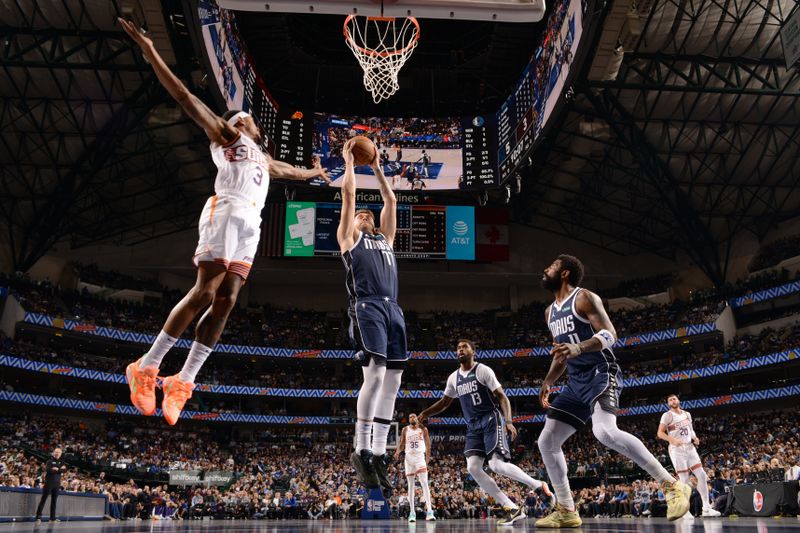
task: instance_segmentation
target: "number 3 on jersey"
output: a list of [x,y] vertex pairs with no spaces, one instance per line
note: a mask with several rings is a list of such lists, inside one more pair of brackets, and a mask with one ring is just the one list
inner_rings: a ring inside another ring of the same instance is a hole
[[255,185],[261,186],[263,179],[263,172],[262,167],[258,167],[257,175],[253,177],[253,181],[257,184]]
[[470,395],[474,406],[480,405],[482,403],[482,399],[481,398],[480,393],[476,392]]

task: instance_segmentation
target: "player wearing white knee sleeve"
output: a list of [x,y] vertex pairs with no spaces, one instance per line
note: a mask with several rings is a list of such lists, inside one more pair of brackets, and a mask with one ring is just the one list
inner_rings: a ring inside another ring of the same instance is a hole
[[[550,515],[536,522],[537,527],[578,527],[582,523],[574,506],[565,472],[566,465],[561,447],[571,433],[565,426],[580,430],[591,418],[594,435],[602,444],[630,458],[662,484],[668,505],[667,517],[673,521],[688,512],[691,489],[670,475],[637,437],[618,429],[616,422],[619,395],[622,384],[621,372],[613,350],[617,335],[598,295],[579,287],[584,271],[582,262],[574,256],[561,254],[543,271],[542,286],[553,293],[554,301],[545,311],[545,319],[555,342],[551,352],[553,359],[540,391],[540,402],[547,411],[548,422],[539,440],[544,462],[560,503]],[[568,369],[568,380],[561,392],[551,403],[549,399],[550,389],[561,376]]]
[[459,340],[456,349],[460,365],[458,369],[450,375],[442,398],[419,414],[421,424],[429,417],[445,410],[458,398],[464,417],[467,421],[467,433],[465,441],[465,453],[469,472],[484,491],[504,506],[506,516],[497,523],[501,525],[510,525],[526,517],[521,508],[510,500],[499,488],[495,482],[482,468],[487,458],[491,469],[497,473],[526,484],[533,489],[542,489],[546,496],[550,497],[549,489],[545,484],[530,477],[515,465],[509,463],[510,453],[506,433],[511,434],[511,440],[516,438],[517,432],[512,420],[511,404],[492,370],[484,364],[475,362],[474,344],[468,340]]
[[702,516],[707,517],[721,516],[721,512],[714,510],[709,500],[708,479],[696,448],[700,442],[693,428],[692,418],[690,413],[681,409],[680,400],[677,394],[670,394],[667,398],[669,410],[662,415],[657,432],[657,437],[669,443],[668,452],[676,472],[682,482],[688,483],[690,471],[697,479],[697,489],[703,503]]

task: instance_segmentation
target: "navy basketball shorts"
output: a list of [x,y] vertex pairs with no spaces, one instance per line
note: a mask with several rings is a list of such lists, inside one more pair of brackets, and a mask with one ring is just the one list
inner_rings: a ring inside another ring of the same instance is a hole
[[489,413],[468,422],[464,452],[465,457],[477,456],[489,458],[494,454],[498,454],[508,461],[511,457],[506,432],[506,421],[500,412],[496,411]]
[[578,430],[582,429],[590,419],[596,403],[605,411],[616,415],[619,407],[619,397],[622,387],[622,377],[618,366],[613,363],[582,372],[570,374],[567,384],[563,390],[551,402],[547,414],[548,418],[555,419],[573,426]]
[[363,366],[368,366],[371,359],[375,360],[376,364],[392,369],[404,369],[408,359],[405,322],[403,312],[396,302],[387,298],[367,298],[357,300],[354,306],[349,309],[350,323],[350,337],[357,351],[356,358]]

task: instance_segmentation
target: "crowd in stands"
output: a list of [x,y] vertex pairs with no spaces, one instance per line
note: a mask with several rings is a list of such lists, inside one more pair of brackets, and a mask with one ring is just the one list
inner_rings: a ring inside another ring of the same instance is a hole
[[[304,361],[269,359],[262,360],[257,371],[246,360],[225,355],[217,355],[208,359],[198,378],[201,383],[216,385],[231,385],[263,387],[325,389],[333,387],[332,376],[340,388],[353,388],[360,377],[349,366],[336,371],[331,360],[315,365],[306,365]],[[756,335],[737,336],[722,349],[712,348],[702,353],[674,351],[646,359],[623,363],[622,368],[624,380],[670,371],[700,368],[779,352],[800,346],[800,321],[775,330],[768,327]],[[75,349],[60,348],[56,349],[20,340],[13,341],[0,334],[0,353],[31,360],[121,374],[130,361],[115,357],[87,354]],[[454,359],[453,365],[441,364],[411,365],[403,374],[403,390],[440,390],[456,364]],[[529,387],[539,386],[546,372],[548,361],[544,358],[536,358],[527,363],[525,372],[487,360],[487,364],[493,367],[505,388]],[[179,371],[183,361],[183,357],[171,356],[164,359],[161,375],[170,375]]]
[[[166,430],[153,422],[131,424],[122,419],[76,421],[54,416],[9,415],[0,420],[0,486],[39,487],[44,459],[56,445],[64,448],[64,459],[71,468],[62,478],[63,489],[107,494],[113,518],[192,518],[209,515],[218,518],[339,518],[357,516],[365,498],[351,468],[343,468],[352,445],[350,428],[272,427],[244,442],[209,432],[207,428]],[[797,475],[800,458],[800,414],[794,409],[776,412],[731,414],[693,413],[713,499],[719,508],[725,509],[725,487],[756,482],[775,469],[782,469],[789,478]],[[662,515],[665,511],[663,493],[632,462],[598,444],[590,432],[581,432],[570,438],[565,453],[571,478],[581,478],[588,488],[575,491],[575,500],[584,516]],[[437,518],[483,518],[493,514],[494,503],[478,489],[464,467],[462,431],[432,427],[431,489]],[[234,481],[225,487],[170,487],[155,475],[194,468],[234,472]],[[534,443],[540,427],[524,426],[514,444],[514,461],[535,478],[546,479],[546,472]],[[639,436],[663,463],[667,464],[666,445],[655,437],[658,415],[632,420],[620,419],[620,427]],[[498,477],[499,485],[536,517],[548,510],[539,493],[527,493],[521,486]],[[398,488],[389,501],[396,516],[408,513],[401,462],[390,467],[390,477]]]
[[147,291],[160,293],[166,289],[156,279],[152,278],[148,279],[129,275],[121,273],[115,270],[101,270],[97,264],[84,264],[72,261],[69,265],[76,274],[81,282],[108,288],[120,290],[126,290]]
[[800,255],[800,234],[774,241],[761,247],[758,253],[751,262],[749,269],[751,271],[756,271],[775,266],[779,264],[783,260]]

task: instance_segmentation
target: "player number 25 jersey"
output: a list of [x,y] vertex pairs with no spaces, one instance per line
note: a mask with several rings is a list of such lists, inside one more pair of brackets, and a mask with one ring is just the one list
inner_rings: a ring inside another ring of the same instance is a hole
[[264,207],[269,187],[268,159],[256,142],[241,133],[236,140],[227,145],[222,145],[211,143],[211,150],[212,158],[218,169],[215,184],[215,191],[217,195],[222,197],[229,196],[245,202],[247,207],[257,209],[259,213]]

